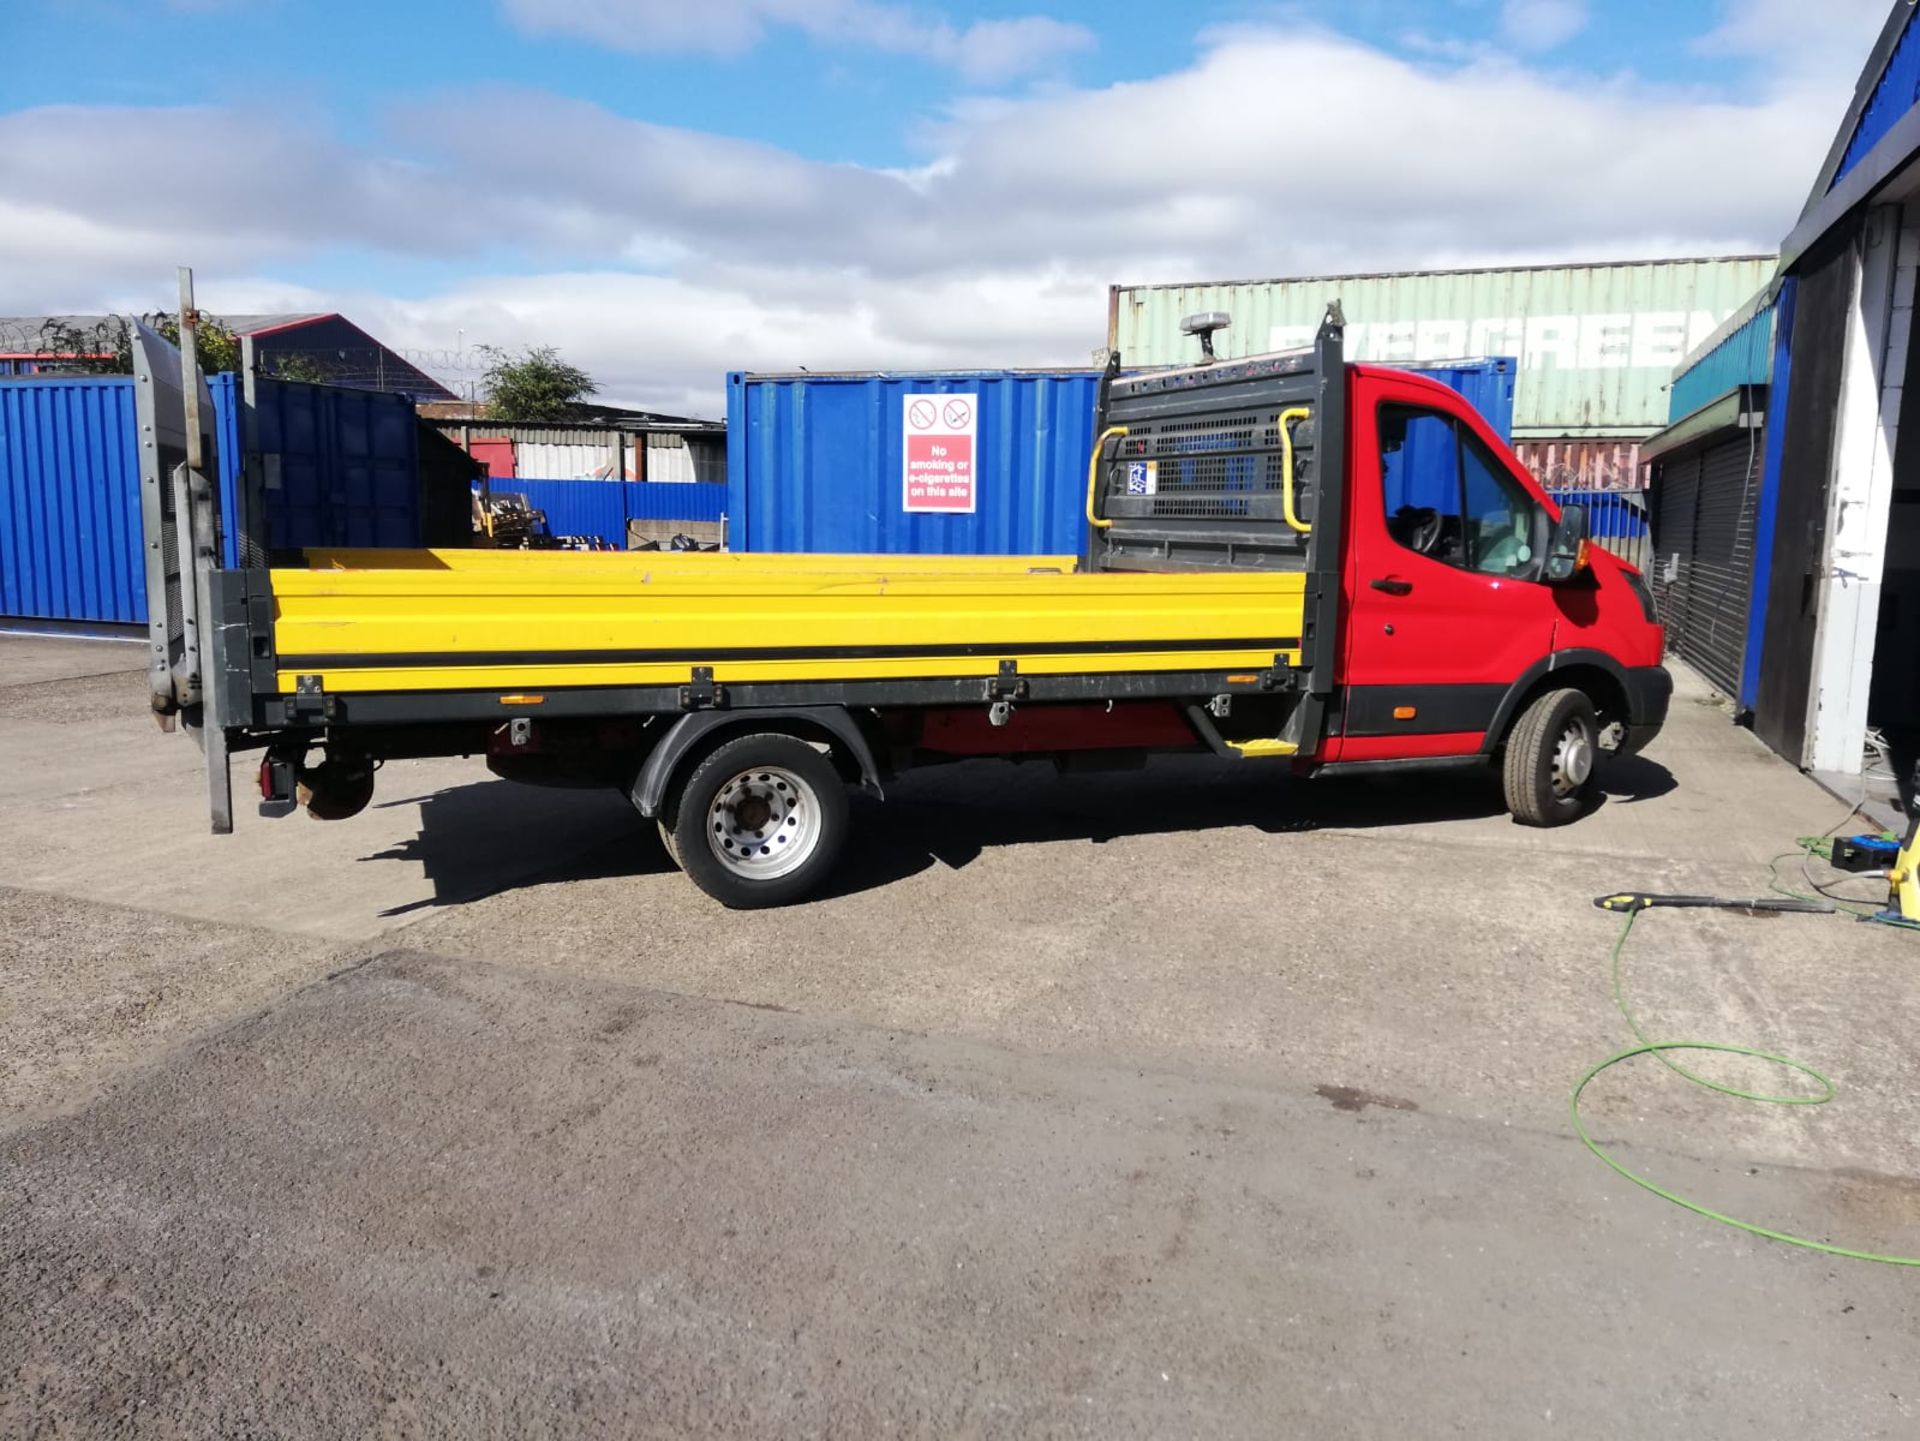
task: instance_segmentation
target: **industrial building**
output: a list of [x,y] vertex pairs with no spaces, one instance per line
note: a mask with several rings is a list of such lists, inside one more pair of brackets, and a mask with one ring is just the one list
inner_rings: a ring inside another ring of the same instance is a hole
[[624,414],[607,407],[592,407],[595,418],[560,424],[508,422],[447,413],[473,407],[435,406],[422,408],[421,419],[487,466],[493,480],[524,478],[543,480],[621,479],[637,482],[724,484],[726,477],[726,425],[721,422],[639,412]]
[[[209,315],[210,319],[242,339],[251,340],[257,367],[262,374],[402,395],[419,402],[454,400],[452,392],[404,356],[337,313]],[[66,314],[0,317],[0,377],[97,373],[101,363],[114,360],[114,352],[103,347],[74,351],[67,348],[73,339],[103,343],[112,324],[124,327],[124,316]]]
[[1189,363],[1198,356],[1197,344],[1179,328],[1185,315],[1224,311],[1233,324],[1215,338],[1223,358],[1308,345],[1330,301],[1340,301],[1348,322],[1348,354],[1364,362],[1427,365],[1464,357],[1512,356],[1518,361],[1513,440],[1522,459],[1550,490],[1632,490],[1641,484],[1638,445],[1669,422],[1668,388],[1675,366],[1741,306],[1775,272],[1775,256],[1751,255],[1719,258],[1114,287],[1109,292],[1108,342],[1128,366]]
[[1773,276],[1680,366],[1672,385],[1669,427],[1651,440],[1657,588],[1673,648],[1718,683],[1769,746],[1848,797],[1910,785],[1920,687],[1920,423],[1912,413],[1913,306],[1920,268],[1920,33],[1913,4],[1896,0]]

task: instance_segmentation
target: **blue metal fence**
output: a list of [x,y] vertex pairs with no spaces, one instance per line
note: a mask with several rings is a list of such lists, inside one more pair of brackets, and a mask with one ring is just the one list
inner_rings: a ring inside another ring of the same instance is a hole
[[[0,381],[0,616],[128,624],[146,621],[134,390],[131,376],[19,378]],[[256,386],[257,445],[266,457],[265,516],[270,546],[288,549],[325,546],[416,546],[422,542],[415,411],[406,397],[261,378]],[[225,528],[225,563],[237,564],[237,494],[242,458],[240,384],[229,374],[209,377]]]
[[530,506],[546,513],[549,530],[556,535],[594,536],[617,548],[626,548],[627,522],[634,519],[662,522],[718,522],[726,511],[727,489],[717,484],[626,482],[606,480],[550,480],[504,477],[491,485],[495,494],[525,494]]
[[63,377],[0,384],[0,613],[11,617],[111,623],[140,623],[146,616],[133,383],[130,379]]
[[1644,492],[1573,491],[1549,492],[1557,504],[1579,504],[1587,508],[1591,541],[1645,571],[1651,559],[1652,545]]

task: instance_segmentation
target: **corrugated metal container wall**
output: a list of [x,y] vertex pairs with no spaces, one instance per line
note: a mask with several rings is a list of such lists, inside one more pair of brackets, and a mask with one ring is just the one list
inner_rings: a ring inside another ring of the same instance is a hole
[[[145,619],[133,381],[129,376],[0,382],[0,614],[46,619],[136,623]],[[385,546],[416,547],[422,542],[417,429],[412,402],[404,396],[260,378],[257,382],[258,444],[266,459],[265,505],[270,544],[277,548]],[[225,374],[210,377],[223,512],[225,564],[238,564],[237,494],[242,452],[238,380]]]
[[546,513],[549,531],[555,535],[594,536],[620,549],[626,545],[627,521],[633,519],[673,522],[718,522],[726,508],[727,492],[720,486],[681,485],[661,486],[644,482],[613,482],[590,480],[515,480],[494,487],[496,493],[524,494],[531,506]]
[[418,547],[421,534],[417,423],[412,400],[397,394],[262,379],[256,381],[257,446],[265,458],[269,544],[276,548],[333,547]]
[[1511,442],[1515,410],[1517,361],[1509,357],[1482,360],[1462,361],[1448,365],[1419,367],[1418,373],[1446,385],[1463,396],[1502,438]]
[[1771,372],[1774,336],[1774,308],[1767,305],[1671,381],[1668,423],[1680,421],[1744,385],[1768,384]]
[[20,618],[136,624],[146,619],[133,386],[130,379],[110,377],[10,381],[0,386],[0,614]]
[[[994,372],[911,374],[728,375],[728,506],[733,550],[832,553],[1066,555],[1081,550],[1081,511],[1099,381],[1098,372]],[[903,396],[924,394],[976,394],[976,511],[972,514],[908,514],[903,507]]]
[[1638,491],[1646,488],[1638,441],[1560,439],[1538,440],[1516,441],[1514,448],[1519,459],[1546,489],[1554,491]]
[[1334,277],[1127,288],[1115,293],[1112,341],[1128,366],[1192,363],[1198,344],[1178,330],[1182,317],[1204,310],[1231,313],[1234,325],[1215,338],[1224,356],[1236,357],[1308,344],[1330,301],[1340,299],[1348,320],[1348,358],[1383,363],[1430,363],[1464,355],[1517,354],[1521,362],[1514,423],[1517,438],[1645,437],[1668,424],[1667,388],[1675,367],[1772,277],[1772,256],[1601,265]]

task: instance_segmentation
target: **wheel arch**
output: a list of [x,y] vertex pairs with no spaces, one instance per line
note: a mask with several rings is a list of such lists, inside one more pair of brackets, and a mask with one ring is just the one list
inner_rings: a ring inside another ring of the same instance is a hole
[[1509,689],[1496,712],[1481,748],[1485,755],[1501,753],[1515,723],[1534,699],[1547,691],[1566,688],[1583,690],[1593,702],[1603,729],[1613,721],[1629,723],[1631,706],[1625,670],[1617,660],[1604,652],[1584,649],[1556,652],[1531,666]]
[[871,743],[856,717],[844,705],[759,709],[743,712],[705,711],[689,714],[675,721],[648,754],[632,784],[629,797],[641,815],[657,819],[674,778],[725,741],[746,734],[775,733],[827,744],[832,761],[846,780],[883,799],[882,781]]

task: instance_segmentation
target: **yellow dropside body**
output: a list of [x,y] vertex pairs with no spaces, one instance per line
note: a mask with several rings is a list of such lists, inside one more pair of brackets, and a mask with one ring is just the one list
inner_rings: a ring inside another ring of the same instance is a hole
[[1010,658],[1024,674],[1264,670],[1279,656],[1298,665],[1305,579],[1300,574],[1079,574],[1067,558],[737,556],[620,553],[426,551],[317,553],[308,568],[271,571],[279,690],[292,693],[299,675],[318,673],[328,693],[494,689],[523,695],[546,687],[686,684],[693,666],[711,666],[716,683],[846,681],[991,676]]
[[806,573],[903,575],[1071,573],[1079,568],[1076,556],[979,556],[810,554],[755,554],[724,552],[621,551],[578,552],[475,549],[412,551],[344,548],[309,550],[303,554],[309,570],[412,570],[495,571],[526,566],[530,561],[580,570],[611,568],[629,574],[637,567],[656,574],[723,575],[766,572],[786,574]]

